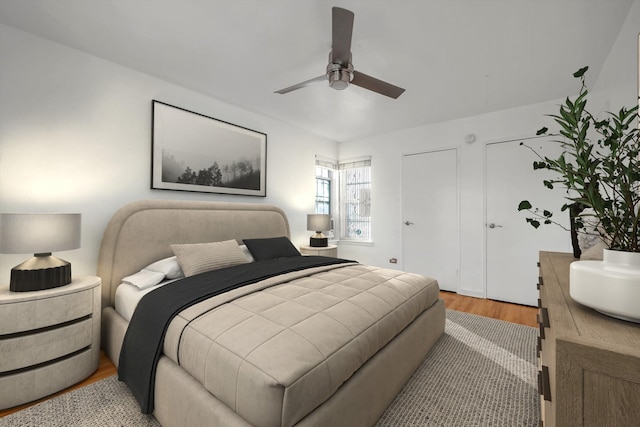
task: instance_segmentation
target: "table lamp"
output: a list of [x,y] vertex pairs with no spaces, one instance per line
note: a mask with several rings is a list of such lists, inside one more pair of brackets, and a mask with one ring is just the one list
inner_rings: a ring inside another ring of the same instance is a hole
[[322,231],[326,231],[331,230],[331,218],[329,214],[307,214],[307,230],[311,231],[315,231],[315,234],[310,237],[310,247],[328,247],[328,238],[323,235]]
[[51,251],[64,251],[80,248],[81,226],[81,214],[43,214],[21,213],[6,213],[0,215],[0,253],[13,254],[34,253],[33,257],[11,269],[10,291],[19,292],[42,290],[62,286],[71,282],[71,263],[51,255]]

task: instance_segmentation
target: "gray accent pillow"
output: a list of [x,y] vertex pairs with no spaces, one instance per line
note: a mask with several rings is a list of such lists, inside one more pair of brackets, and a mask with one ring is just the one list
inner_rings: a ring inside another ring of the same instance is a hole
[[172,244],[171,248],[177,258],[178,262],[184,273],[185,277],[191,276],[208,271],[229,267],[250,262],[244,254],[235,240],[228,240],[219,242],[191,244]]

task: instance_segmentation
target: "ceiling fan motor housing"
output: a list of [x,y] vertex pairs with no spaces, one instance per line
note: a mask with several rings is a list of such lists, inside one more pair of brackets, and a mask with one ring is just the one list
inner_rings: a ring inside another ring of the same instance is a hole
[[[326,70],[326,75],[328,79],[330,87],[337,90],[343,90],[348,87],[353,77],[354,68],[350,61],[346,65],[341,63],[333,63],[332,53],[330,51],[329,58],[329,63]],[[350,53],[349,57],[351,57]]]

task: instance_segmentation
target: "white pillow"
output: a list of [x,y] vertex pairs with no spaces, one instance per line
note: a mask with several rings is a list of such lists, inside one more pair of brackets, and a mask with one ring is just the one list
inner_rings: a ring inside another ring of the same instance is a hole
[[167,279],[174,279],[184,277],[184,275],[177,260],[177,256],[171,256],[173,257],[166,258],[153,263],[146,267],[144,269],[156,272],[163,273]]
[[192,244],[175,244],[170,246],[176,256],[184,274],[187,277],[200,273],[250,262],[243,253],[235,240],[228,240],[228,241]]
[[246,256],[250,263],[251,262],[255,262],[255,260],[246,245],[243,244],[239,246],[244,255]]
[[164,273],[152,271],[147,269],[143,269],[140,271],[132,275],[123,278],[121,282],[132,285],[142,290],[148,288],[157,284],[161,282],[165,277]]
[[142,290],[155,285],[165,279],[175,279],[185,277],[175,255],[155,262],[147,266],[137,273],[126,277],[122,279],[122,282],[135,286]]

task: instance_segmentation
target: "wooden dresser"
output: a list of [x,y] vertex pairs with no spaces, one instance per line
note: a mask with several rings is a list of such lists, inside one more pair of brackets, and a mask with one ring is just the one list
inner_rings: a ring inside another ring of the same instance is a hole
[[640,425],[640,325],[612,318],[580,305],[572,300],[569,293],[569,264],[576,260],[571,254],[547,252],[540,252],[539,302],[540,310],[538,318],[540,324],[539,355],[539,386],[541,394],[541,423],[544,427],[595,426],[599,427],[612,426],[628,427]]

